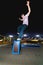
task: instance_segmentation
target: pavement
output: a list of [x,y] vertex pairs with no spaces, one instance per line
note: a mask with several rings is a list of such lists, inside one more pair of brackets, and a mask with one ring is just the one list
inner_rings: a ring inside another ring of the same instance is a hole
[[16,55],[12,55],[12,49],[11,45],[6,45],[8,46],[4,46],[0,47],[0,65],[43,65],[43,45],[40,46],[42,47],[33,47],[25,48],[21,48],[21,52],[20,55],[14,54]]

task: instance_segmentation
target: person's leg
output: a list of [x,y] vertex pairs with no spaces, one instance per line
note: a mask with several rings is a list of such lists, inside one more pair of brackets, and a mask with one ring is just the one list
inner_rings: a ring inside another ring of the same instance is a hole
[[22,28],[19,35],[19,38],[22,38],[24,31],[27,27],[26,25],[22,25]]
[[17,33],[21,33],[20,32],[22,28],[22,25],[20,25],[17,29]]

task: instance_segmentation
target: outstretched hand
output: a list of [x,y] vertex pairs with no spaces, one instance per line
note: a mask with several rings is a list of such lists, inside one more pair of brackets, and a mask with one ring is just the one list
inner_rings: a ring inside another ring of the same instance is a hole
[[28,0],[26,5],[29,6],[29,2],[30,3]]

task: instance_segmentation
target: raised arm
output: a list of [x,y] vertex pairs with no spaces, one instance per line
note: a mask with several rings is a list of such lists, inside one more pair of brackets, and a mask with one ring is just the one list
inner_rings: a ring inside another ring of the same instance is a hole
[[29,1],[27,1],[27,4],[26,4],[28,8],[28,14],[27,12],[26,16],[29,16],[31,12],[31,7],[30,9]]

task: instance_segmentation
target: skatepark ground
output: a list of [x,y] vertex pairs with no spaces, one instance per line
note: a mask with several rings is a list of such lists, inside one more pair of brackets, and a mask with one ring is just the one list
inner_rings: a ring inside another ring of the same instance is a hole
[[6,45],[8,46],[4,46],[0,47],[0,65],[43,65],[43,45],[40,46],[42,47],[35,47],[25,48],[21,48],[21,51],[19,55],[15,54],[16,55],[12,55],[12,49],[11,45]]

